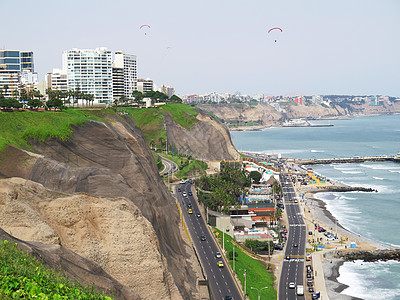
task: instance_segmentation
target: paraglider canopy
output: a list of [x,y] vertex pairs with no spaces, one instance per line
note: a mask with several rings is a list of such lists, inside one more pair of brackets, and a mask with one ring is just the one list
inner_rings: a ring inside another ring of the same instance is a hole
[[150,25],[144,24],[140,26],[140,30],[144,30],[145,35],[147,35],[147,31],[151,28]]
[[278,27],[275,27],[270,29],[269,28],[268,33],[269,33],[274,30],[278,30],[282,32],[284,31],[282,29]]
[[[270,28],[268,31],[269,34],[271,31],[275,31],[276,30],[282,32],[284,31],[280,28],[278,27],[272,27],[274,28]],[[274,41],[277,42],[276,38]]]

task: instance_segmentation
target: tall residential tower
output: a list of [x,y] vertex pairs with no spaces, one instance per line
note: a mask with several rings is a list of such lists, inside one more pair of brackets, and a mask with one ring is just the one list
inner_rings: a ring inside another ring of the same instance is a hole
[[69,89],[78,90],[84,93],[94,95],[94,99],[95,103],[110,103],[113,99],[112,66],[112,52],[103,47],[102,48],[90,49],[80,49],[74,48],[63,52],[63,70],[66,70],[67,76],[67,84]]

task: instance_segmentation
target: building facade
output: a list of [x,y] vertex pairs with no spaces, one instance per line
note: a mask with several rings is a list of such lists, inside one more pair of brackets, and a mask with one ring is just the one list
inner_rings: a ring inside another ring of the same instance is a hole
[[30,88],[34,88],[37,84],[37,73],[34,73],[33,51],[7,50],[0,50],[0,88],[2,88],[4,96],[7,98],[13,97],[14,91],[18,89],[22,83]]
[[53,73],[47,73],[45,78],[46,84],[46,89],[50,88],[53,90],[59,90],[64,92],[68,90],[67,74],[64,70],[58,69],[53,69]]
[[63,69],[67,74],[67,85],[69,89],[78,90],[84,93],[94,95],[94,103],[110,103],[113,99],[112,66],[112,52],[103,47],[102,48],[90,49],[78,49],[76,48],[64,51],[63,56]]
[[145,93],[149,91],[153,91],[153,81],[150,79],[137,79],[137,90],[143,93]]
[[[123,69],[124,91],[124,96],[130,98],[132,97],[132,93],[137,90],[137,72],[136,55],[127,54],[120,51],[116,51],[115,54],[115,59],[113,64],[113,68],[119,69]],[[116,70],[116,74],[120,71]]]

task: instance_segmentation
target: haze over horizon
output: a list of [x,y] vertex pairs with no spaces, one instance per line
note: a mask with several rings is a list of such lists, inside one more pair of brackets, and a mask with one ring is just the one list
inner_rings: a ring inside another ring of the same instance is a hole
[[[72,0],[67,2],[43,0],[35,2],[22,0],[17,10],[13,1],[1,1],[2,15],[3,24],[9,24],[2,33],[1,49],[33,50],[35,58],[35,69],[39,74],[40,81],[54,68],[61,68],[62,51],[74,48],[91,49],[99,47],[106,47],[113,52],[118,51],[137,55],[138,78],[151,78],[157,86],[164,84],[174,87],[177,94],[230,93],[278,95],[287,94],[316,94],[379,95],[400,96],[400,87],[398,83],[400,64],[400,38],[400,2],[395,0],[374,1],[370,0],[349,0],[327,1],[322,0],[290,1],[251,0],[246,2],[236,0],[204,1],[199,2],[174,0],[168,1],[155,0],[141,1],[116,0],[112,1],[92,0],[82,1]],[[272,27],[280,27],[283,31],[275,30],[267,33]],[[139,28],[144,24],[148,24],[150,28]]]

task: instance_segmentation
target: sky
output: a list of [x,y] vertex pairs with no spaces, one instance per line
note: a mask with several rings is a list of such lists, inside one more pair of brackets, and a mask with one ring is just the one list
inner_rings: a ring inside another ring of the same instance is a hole
[[[138,78],[151,78],[157,86],[166,85],[173,86],[178,95],[217,93],[240,93],[244,95],[264,94],[269,95],[310,95],[314,94],[377,95],[400,96],[400,0],[394,0],[237,0],[115,0],[111,1],[97,0],[56,0],[18,1],[18,7],[11,0],[0,0],[3,29],[0,36],[0,49],[33,50],[35,59],[35,68],[41,81],[54,68],[62,68],[62,52],[71,48],[91,49],[101,47],[136,55]],[[267,31],[275,27],[281,28],[282,32],[278,30]],[[144,24],[151,26],[140,28]]]

